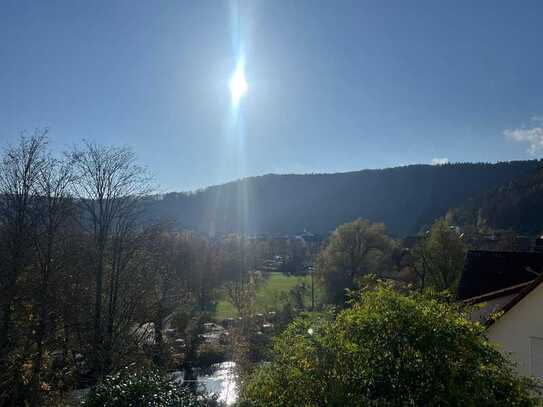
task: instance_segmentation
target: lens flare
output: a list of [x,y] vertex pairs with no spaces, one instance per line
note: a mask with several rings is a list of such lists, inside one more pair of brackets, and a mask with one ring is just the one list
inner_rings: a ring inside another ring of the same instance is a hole
[[231,94],[232,102],[235,106],[239,105],[241,98],[244,96],[248,89],[248,84],[246,80],[245,75],[244,64],[238,63],[237,67],[232,76],[229,85]]

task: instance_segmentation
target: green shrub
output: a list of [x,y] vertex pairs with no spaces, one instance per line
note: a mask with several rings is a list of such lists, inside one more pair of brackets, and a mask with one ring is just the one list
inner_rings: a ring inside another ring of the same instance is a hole
[[115,375],[106,377],[103,381],[93,388],[81,405],[88,407],[141,407],[145,406],[162,407],[201,407],[214,405],[214,402],[207,400],[203,397],[192,393],[189,389],[176,385],[166,376],[156,370],[147,370],[142,372],[132,373],[125,371]]
[[386,286],[379,286],[376,290],[364,292],[351,309],[340,312],[337,317],[297,319],[274,341],[274,355],[270,363],[259,368],[242,386],[242,405],[261,406],[455,406],[527,406],[539,405],[531,394],[534,384],[531,380],[517,377],[508,360],[486,340],[483,327],[466,319],[460,309],[428,294],[401,294]]

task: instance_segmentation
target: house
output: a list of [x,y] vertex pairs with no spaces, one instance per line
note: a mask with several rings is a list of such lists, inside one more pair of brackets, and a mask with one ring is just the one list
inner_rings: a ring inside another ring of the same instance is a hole
[[472,319],[482,321],[487,327],[487,336],[490,341],[498,345],[517,365],[520,374],[535,376],[543,380],[543,252],[512,252],[470,251],[467,256],[465,265],[458,289],[458,298],[468,304],[479,305],[471,314]]
[[474,250],[467,253],[463,271],[458,287],[457,296],[459,300],[472,304],[485,304],[483,308],[479,309],[476,314],[476,319],[483,320],[504,305],[522,291],[522,289],[538,277],[538,270],[543,264],[543,253],[531,252],[515,252]]
[[501,315],[497,318],[491,318],[486,321],[487,327],[487,336],[491,342],[499,344],[503,350],[510,354],[511,359],[516,362],[518,371],[525,375],[532,375],[543,380],[543,286],[543,273],[500,309]]

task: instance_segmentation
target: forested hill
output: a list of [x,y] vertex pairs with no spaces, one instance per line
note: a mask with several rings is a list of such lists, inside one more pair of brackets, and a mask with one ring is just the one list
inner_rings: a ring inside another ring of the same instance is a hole
[[306,229],[312,232],[325,233],[333,229],[339,224],[361,217],[385,223],[390,232],[400,235],[414,233],[437,217],[444,215],[449,208],[458,207],[470,197],[492,190],[517,178],[535,171],[540,162],[535,160],[485,164],[449,164],[440,166],[414,165],[378,170],[366,170],[344,173],[296,175],[268,175],[248,178],[212,187],[193,193],[168,193],[160,199],[147,201],[147,211],[151,217],[176,220],[180,226],[213,235],[239,231],[243,224],[247,233],[298,233]]
[[462,207],[455,211],[456,219],[461,222],[472,223],[481,215],[495,229],[510,229],[527,234],[540,234],[543,230],[543,166],[540,166],[537,170],[528,174],[468,200]]

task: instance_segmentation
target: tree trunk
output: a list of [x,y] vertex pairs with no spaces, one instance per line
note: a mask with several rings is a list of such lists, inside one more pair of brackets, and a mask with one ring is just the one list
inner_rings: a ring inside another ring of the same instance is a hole
[[103,373],[102,352],[102,343],[101,320],[102,297],[103,285],[103,274],[104,252],[104,242],[101,236],[98,245],[98,261],[96,273],[96,289],[95,302],[94,325],[94,335],[93,352],[94,364],[93,369],[97,378]]
[[162,320],[163,322],[162,308],[159,304],[156,316],[154,323],[154,333],[156,350],[153,357],[156,364],[163,367],[165,362],[164,357],[164,347],[163,332],[162,334],[163,329]]
[[4,295],[5,301],[3,308],[2,323],[2,330],[0,334],[0,367],[6,362],[10,349],[10,333],[12,314],[12,309],[13,299],[15,295],[17,269],[14,265],[9,274]]
[[36,341],[37,349],[33,359],[32,373],[31,392],[31,407],[38,407],[40,404],[40,378],[43,365],[43,342],[45,331],[44,311],[43,312],[38,325],[36,336]]
[[40,393],[41,373],[43,365],[43,358],[44,342],[46,334],[48,286],[48,267],[46,264],[42,269],[42,282],[39,294],[39,317],[38,324],[35,335],[36,349],[36,353],[34,354],[32,366],[31,390],[30,403],[31,407],[38,407],[40,404]]

